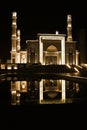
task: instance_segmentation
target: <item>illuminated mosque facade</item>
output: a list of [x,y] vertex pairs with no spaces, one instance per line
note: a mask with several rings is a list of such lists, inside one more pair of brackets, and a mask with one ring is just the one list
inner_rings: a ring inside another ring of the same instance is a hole
[[[62,64],[70,65],[75,64],[73,65],[78,65],[79,63],[79,52],[76,48],[77,41],[73,41],[72,34],[72,17],[69,13],[69,15],[67,15],[67,36],[66,38],[66,34],[59,34],[59,32],[57,30],[55,34],[38,33],[37,35],[37,39],[35,40],[26,40],[26,48],[24,49],[22,49],[21,45],[21,41],[20,34],[21,34],[19,29],[17,29],[17,12],[13,12],[12,15],[12,25],[11,44],[11,52],[10,50],[11,56],[11,64],[38,64],[40,63],[42,65],[64,65]],[[28,78],[28,81],[24,80],[22,81],[19,79],[11,81],[11,89],[12,103],[13,105],[22,103],[21,102],[22,96],[23,94],[27,94],[28,95],[27,100],[31,101],[32,100],[32,96],[34,100],[38,99],[40,103],[44,103],[45,99],[46,101],[45,97],[48,99],[47,102],[47,104],[49,99],[60,99],[59,102],[65,102],[68,97],[73,95],[74,96],[73,92],[76,91],[76,94],[78,94],[79,88],[79,84],[59,79],[55,80],[49,79],[41,79],[40,81],[36,80],[29,80]],[[70,86],[72,86],[70,90],[69,92],[69,89]],[[68,91],[67,93],[65,92]]]
[[73,41],[72,34],[72,16],[70,15],[71,14],[67,15],[67,37],[66,39],[66,34],[59,34],[59,33],[57,30],[55,34],[38,33],[37,35],[37,39],[35,40],[26,40],[26,46],[25,50],[22,50],[21,48],[21,44],[20,31],[21,30],[17,29],[17,12],[12,12],[12,26],[11,43],[11,52],[10,50],[11,56],[11,63],[21,63],[25,64],[29,63],[33,64],[34,63],[41,63],[43,65],[58,65],[67,64],[71,65],[74,64],[78,65],[79,63],[79,53],[77,49],[76,48],[77,41]]

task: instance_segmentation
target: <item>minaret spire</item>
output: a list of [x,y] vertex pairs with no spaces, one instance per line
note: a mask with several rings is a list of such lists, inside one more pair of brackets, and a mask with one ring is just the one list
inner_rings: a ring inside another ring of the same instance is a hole
[[17,24],[16,19],[17,21],[17,14],[18,13],[14,12],[12,14],[12,38],[11,36],[12,40],[12,51],[16,51],[16,45],[17,35],[16,37]]
[[72,41],[73,40],[72,35],[72,17],[69,13],[69,15],[67,15],[67,41]]
[[17,51],[20,51],[21,47],[20,46],[20,30],[18,28],[17,33]]

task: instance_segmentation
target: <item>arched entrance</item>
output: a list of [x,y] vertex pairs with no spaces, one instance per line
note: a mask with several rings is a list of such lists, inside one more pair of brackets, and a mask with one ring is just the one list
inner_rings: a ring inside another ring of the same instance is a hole
[[49,45],[47,49],[45,53],[44,51],[44,58],[45,60],[44,59],[45,65],[48,65],[57,64],[57,54],[58,50],[57,49],[54,45],[50,45],[50,47]]
[[[65,35],[63,34],[38,34],[39,36],[39,61],[42,65],[49,64],[65,64]],[[47,46],[48,44],[48,48]],[[47,49],[44,49],[45,48]],[[58,49],[59,48],[61,49]]]

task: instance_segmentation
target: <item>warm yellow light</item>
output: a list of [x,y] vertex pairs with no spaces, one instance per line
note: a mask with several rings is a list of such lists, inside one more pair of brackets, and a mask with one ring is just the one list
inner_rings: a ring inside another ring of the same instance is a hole
[[16,90],[12,90],[11,93],[12,94],[16,94]]
[[56,35],[60,34],[58,33],[60,32],[56,31]]
[[17,66],[12,67],[16,70],[17,68]]
[[43,99],[43,80],[40,81],[39,92],[39,103],[40,101],[40,104]]
[[9,64],[7,67],[8,70],[11,70],[12,68],[11,64],[10,66]]
[[16,22],[12,22],[12,25],[16,25]]
[[82,66],[87,68],[87,64],[81,64],[80,68]]
[[5,69],[5,64],[1,64],[1,69]]
[[71,67],[68,63],[67,66],[67,67],[71,69]]
[[15,17],[17,16],[17,13],[15,12],[14,11],[12,15]]
[[19,93],[17,93],[17,97],[20,97],[21,94]]
[[21,81],[21,85],[24,90],[26,87],[26,81]]
[[62,80],[62,101],[65,102],[66,96],[66,89],[65,80]]
[[75,66],[74,68],[78,73],[79,71]]
[[62,60],[62,64],[65,64],[65,38],[63,37],[61,41],[61,45],[62,57],[61,56]]

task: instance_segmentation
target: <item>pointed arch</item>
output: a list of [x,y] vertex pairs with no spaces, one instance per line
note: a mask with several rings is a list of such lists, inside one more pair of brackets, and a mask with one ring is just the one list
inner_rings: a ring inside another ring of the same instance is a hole
[[47,49],[47,51],[51,52],[55,52],[58,51],[56,47],[54,45],[50,45]]

